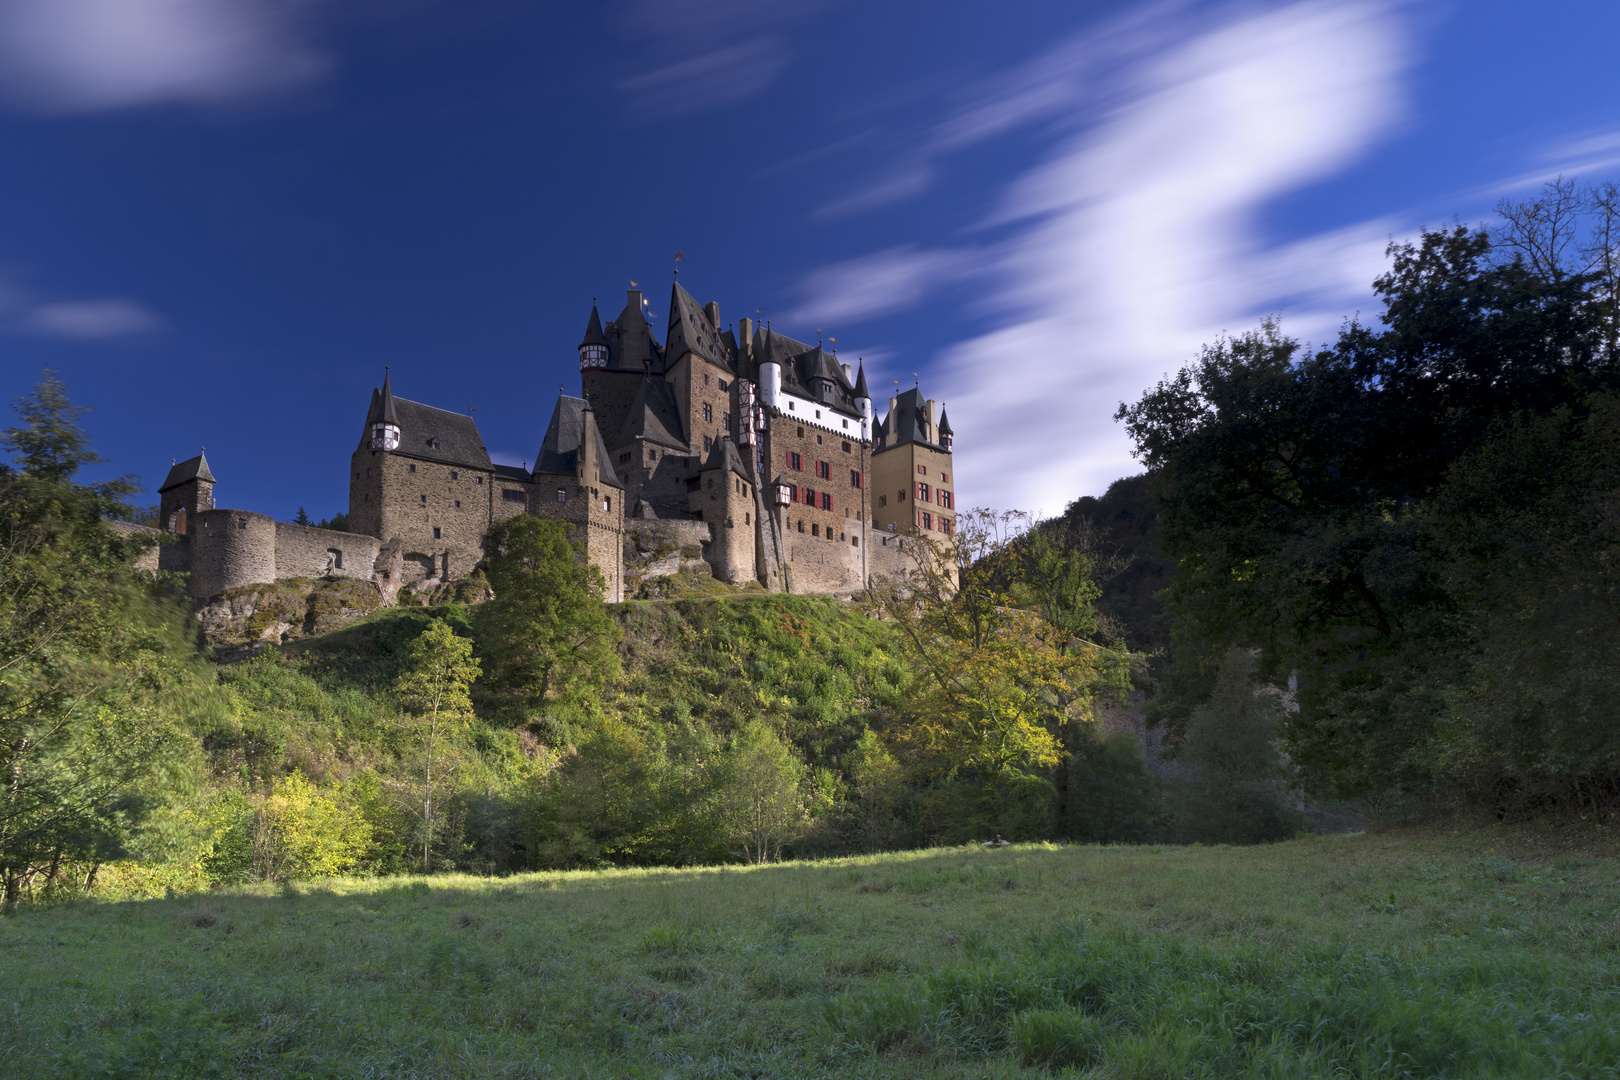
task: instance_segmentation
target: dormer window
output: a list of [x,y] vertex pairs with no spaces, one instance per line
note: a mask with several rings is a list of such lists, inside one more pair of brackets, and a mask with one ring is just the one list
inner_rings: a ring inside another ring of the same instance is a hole
[[439,439],[430,437],[425,440],[427,448],[436,450],[441,448]]

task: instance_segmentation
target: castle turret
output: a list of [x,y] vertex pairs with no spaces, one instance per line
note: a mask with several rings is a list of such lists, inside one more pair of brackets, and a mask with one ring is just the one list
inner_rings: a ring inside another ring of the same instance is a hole
[[394,451],[400,446],[400,427],[389,375],[385,368],[385,379],[381,392],[378,413],[371,426],[370,437],[370,448],[374,451]]
[[767,329],[760,332],[754,351],[758,362],[760,401],[768,408],[779,408],[782,381],[781,362],[773,345],[771,332]]
[[606,368],[608,361],[608,344],[595,300],[593,297],[593,304],[586,332],[582,341],[578,347],[581,370]]
[[872,403],[864,373],[864,363],[862,362],[858,368],[853,394],[856,407],[861,413],[866,424],[870,423],[873,414]]
[[938,429],[939,445],[947,452],[951,452],[953,448],[953,433],[948,420],[948,415],[943,409]]

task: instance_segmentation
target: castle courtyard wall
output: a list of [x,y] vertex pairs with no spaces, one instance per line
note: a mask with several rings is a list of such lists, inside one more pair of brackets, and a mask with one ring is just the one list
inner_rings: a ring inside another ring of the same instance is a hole
[[273,582],[276,578],[276,522],[267,515],[242,510],[214,509],[197,514],[190,532],[190,558],[188,590],[193,597],[205,599],[234,586]]
[[276,578],[313,578],[327,575],[368,580],[373,576],[374,565],[380,542],[374,537],[283,522],[276,522],[274,538],[275,547],[274,558]]

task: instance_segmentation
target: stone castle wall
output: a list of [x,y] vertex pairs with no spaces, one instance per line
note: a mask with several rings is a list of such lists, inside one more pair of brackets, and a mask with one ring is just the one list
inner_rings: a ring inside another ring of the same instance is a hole
[[190,526],[190,558],[188,591],[196,598],[210,597],[235,586],[273,582],[276,578],[276,522],[267,515],[241,510],[215,509],[198,513]]
[[314,578],[328,575],[370,580],[380,543],[374,537],[282,522],[276,522],[274,536],[274,561],[276,578]]

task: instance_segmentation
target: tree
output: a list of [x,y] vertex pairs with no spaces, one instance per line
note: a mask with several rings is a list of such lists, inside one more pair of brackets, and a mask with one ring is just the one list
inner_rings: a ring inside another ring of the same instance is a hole
[[807,778],[805,766],[767,725],[754,721],[737,731],[720,771],[718,786],[721,828],[738,853],[750,863],[763,864],[780,856],[783,846],[801,837],[809,825],[805,787]]
[[[473,656],[473,641],[459,637],[445,620],[436,618],[412,643],[408,659],[395,687],[403,703],[415,720],[414,729],[422,757],[421,813],[423,825],[422,864],[424,874],[431,871],[431,851],[435,822],[435,782],[442,782],[448,769],[444,760],[446,743],[465,727],[473,712],[468,689],[481,673],[480,661]],[[437,764],[441,770],[437,778],[434,771]]]
[[1179,567],[1165,598],[1175,621],[1169,694],[1158,710],[1178,730],[1185,727],[1231,647],[1258,648],[1261,676],[1274,682],[1297,675],[1300,707],[1283,720],[1284,745],[1314,791],[1339,797],[1380,797],[1393,789],[1436,784],[1441,719],[1473,648],[1476,629],[1461,618],[1452,572],[1428,515],[1460,462],[1481,451],[1519,417],[1585,413],[1594,397],[1620,385],[1620,371],[1607,344],[1610,308],[1594,278],[1564,265],[1583,233],[1569,223],[1569,199],[1555,191],[1544,206],[1521,215],[1516,252],[1494,246],[1489,232],[1462,227],[1426,232],[1418,243],[1391,245],[1391,269],[1374,284],[1383,301],[1382,330],[1349,323],[1330,346],[1307,353],[1271,319],[1250,333],[1214,342],[1189,366],[1118,412],[1155,479],[1164,549]]
[[293,519],[293,523],[302,526],[309,526],[313,524],[304,507],[300,505]]
[[1091,722],[1097,698],[1121,693],[1129,683],[1129,653],[1073,636],[1087,616],[1075,609],[1095,595],[1093,586],[1069,576],[1084,561],[1071,561],[1061,568],[1054,589],[1074,586],[1069,593],[1042,601],[1059,616],[1056,623],[1015,602],[1012,593],[1020,574],[1019,535],[1026,516],[978,509],[957,515],[957,532],[946,542],[918,538],[916,569],[901,577],[875,586],[868,601],[875,614],[897,622],[908,655],[920,673],[888,736],[914,780],[948,786],[959,781],[1024,790],[1024,781],[1054,769],[1062,759],[1065,725]]
[[122,856],[143,831],[155,827],[192,780],[196,746],[185,726],[188,717],[208,704],[211,688],[182,606],[132,565],[149,542],[115,533],[104,521],[130,515],[126,497],[136,489],[127,479],[93,486],[75,481],[81,467],[99,461],[78,421],[84,410],[70,404],[62,383],[48,370],[32,396],[16,403],[22,423],[0,437],[15,464],[0,467],[0,776],[0,877],[8,905],[37,885],[49,890],[69,863],[84,863],[90,885],[100,863]]
[[558,687],[579,692],[598,685],[617,668],[618,628],[601,603],[604,585],[599,571],[584,561],[582,550],[569,542],[567,524],[523,515],[502,524],[491,531],[485,568],[495,597],[479,609],[481,637],[495,685],[531,694],[541,706]]
[[372,825],[343,793],[319,789],[298,771],[277,780],[270,794],[258,800],[254,808],[252,836],[252,864],[255,875],[265,880],[279,881],[336,875],[354,866],[364,854],[372,836]]

